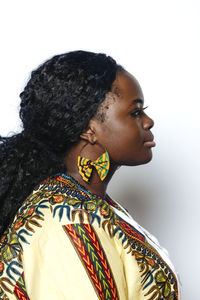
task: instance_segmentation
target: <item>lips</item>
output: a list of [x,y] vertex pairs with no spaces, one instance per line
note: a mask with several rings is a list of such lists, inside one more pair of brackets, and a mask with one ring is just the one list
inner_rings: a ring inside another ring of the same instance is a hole
[[155,147],[156,145],[156,143],[154,141],[154,137],[152,133],[151,133],[145,138],[144,143],[144,145],[147,147]]
[[156,145],[157,144],[153,141],[148,141],[144,142],[144,145],[147,147],[155,147]]

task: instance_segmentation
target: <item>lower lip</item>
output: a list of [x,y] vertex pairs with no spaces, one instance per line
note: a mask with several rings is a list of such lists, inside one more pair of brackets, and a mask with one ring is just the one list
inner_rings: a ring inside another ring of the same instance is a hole
[[155,147],[156,145],[157,144],[153,141],[147,141],[149,142],[144,142],[144,145],[147,147]]

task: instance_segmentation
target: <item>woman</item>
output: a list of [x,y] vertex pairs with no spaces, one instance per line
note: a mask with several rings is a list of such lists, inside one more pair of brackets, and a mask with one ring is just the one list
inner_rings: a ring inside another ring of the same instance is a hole
[[139,84],[135,78],[109,56],[83,51],[74,51],[51,58],[34,71],[24,90],[21,94],[20,117],[23,123],[23,132],[1,140],[1,188],[0,192],[1,206],[0,295],[1,299],[29,299],[33,300],[48,299],[70,300],[75,299],[149,299],[178,299],[178,284],[173,266],[155,238],[137,224],[122,206],[110,198],[106,192],[107,186],[116,170],[122,165],[133,166],[149,162],[152,157],[152,149],[155,145],[151,131],[153,122],[144,111],[144,98]]

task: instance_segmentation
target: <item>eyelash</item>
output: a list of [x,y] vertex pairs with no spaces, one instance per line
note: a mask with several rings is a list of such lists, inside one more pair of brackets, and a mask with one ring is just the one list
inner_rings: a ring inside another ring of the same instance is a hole
[[143,112],[147,107],[148,109],[148,106],[145,107],[141,109],[139,109],[139,108],[134,110],[134,111],[131,112],[131,116],[136,117],[140,117]]

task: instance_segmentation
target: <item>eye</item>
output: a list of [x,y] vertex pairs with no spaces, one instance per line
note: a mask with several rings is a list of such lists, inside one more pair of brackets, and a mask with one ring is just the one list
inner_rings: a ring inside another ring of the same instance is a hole
[[132,117],[140,117],[143,113],[143,111],[149,106],[142,108],[137,108],[130,113]]

